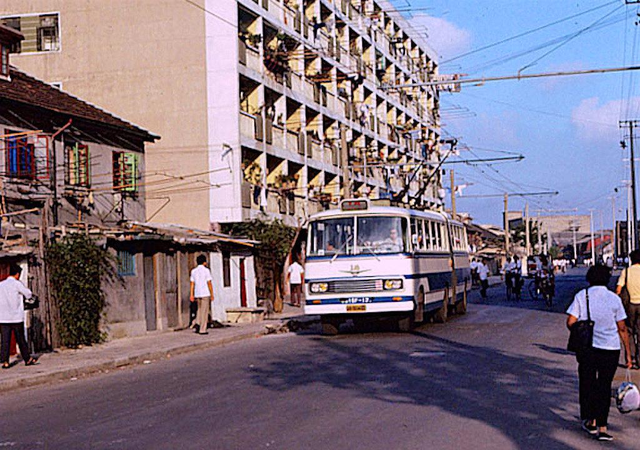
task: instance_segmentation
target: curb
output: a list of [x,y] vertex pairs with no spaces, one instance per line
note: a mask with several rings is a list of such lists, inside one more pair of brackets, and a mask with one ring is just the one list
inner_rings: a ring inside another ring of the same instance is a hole
[[266,335],[266,327],[258,331],[253,331],[232,336],[213,341],[207,342],[194,343],[164,350],[154,351],[145,353],[138,355],[73,369],[63,369],[53,373],[43,374],[27,378],[0,382],[0,392],[52,383],[58,381],[68,380],[71,378],[89,375],[109,370],[130,366],[140,365],[149,360],[157,360],[165,358],[169,355],[180,355],[208,349],[259,337]]

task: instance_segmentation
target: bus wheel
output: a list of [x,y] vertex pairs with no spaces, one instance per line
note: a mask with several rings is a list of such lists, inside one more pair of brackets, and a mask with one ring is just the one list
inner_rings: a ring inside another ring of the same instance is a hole
[[411,332],[415,325],[414,315],[415,317],[414,311],[407,314],[400,317],[397,322],[397,327],[400,332]]
[[467,282],[465,282],[463,297],[461,301],[456,304],[456,314],[464,315],[467,311]]
[[434,321],[437,323],[445,323],[448,317],[449,301],[449,289],[445,288],[442,308],[438,309],[434,316]]
[[321,320],[322,334],[329,336],[334,336],[338,334],[339,328],[339,323],[336,321],[329,318],[322,317]]

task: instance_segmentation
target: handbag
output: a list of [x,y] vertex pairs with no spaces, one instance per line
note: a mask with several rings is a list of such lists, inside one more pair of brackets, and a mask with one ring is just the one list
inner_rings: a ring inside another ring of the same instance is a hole
[[23,300],[24,309],[27,310],[33,310],[38,308],[40,303],[39,298],[35,296],[31,296],[33,297],[29,299],[25,298]]
[[626,268],[625,269],[625,282],[621,290],[619,297],[621,298],[627,317],[630,317],[629,313],[630,299],[630,294],[628,288],[627,289],[628,277],[629,267],[628,267]]
[[590,315],[589,300],[588,287],[586,291],[587,320],[580,320],[576,322],[571,326],[569,339],[567,347],[567,350],[574,353],[579,354],[592,348],[593,338],[594,323],[591,319]]

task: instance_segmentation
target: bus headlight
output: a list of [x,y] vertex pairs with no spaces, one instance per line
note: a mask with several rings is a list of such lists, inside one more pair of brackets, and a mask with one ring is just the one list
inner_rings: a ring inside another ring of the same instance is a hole
[[309,288],[311,293],[323,293],[327,292],[328,288],[328,283],[311,283]]
[[398,290],[403,288],[403,280],[401,279],[392,279],[390,280],[385,280],[384,283],[384,289],[387,290]]

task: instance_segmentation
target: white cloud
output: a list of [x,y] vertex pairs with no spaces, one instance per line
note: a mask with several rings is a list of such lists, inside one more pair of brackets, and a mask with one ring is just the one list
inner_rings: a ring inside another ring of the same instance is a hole
[[420,31],[425,28],[428,36],[428,43],[444,60],[455,56],[471,49],[471,33],[467,30],[458,27],[454,24],[442,18],[431,16],[424,14],[415,14],[411,20],[411,25]]
[[578,138],[587,142],[601,144],[605,143],[614,145],[619,139],[619,133],[618,122],[621,115],[626,113],[626,111],[634,112],[640,110],[640,97],[635,97],[628,100],[614,100],[601,104],[599,97],[592,97],[583,100],[572,112],[571,116],[573,124],[576,126],[578,133]]

